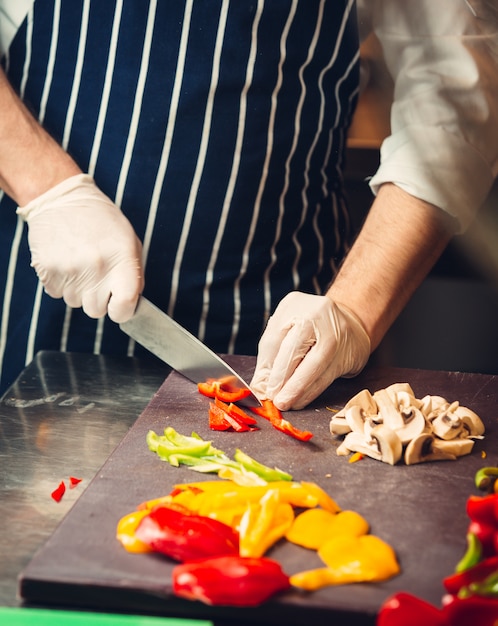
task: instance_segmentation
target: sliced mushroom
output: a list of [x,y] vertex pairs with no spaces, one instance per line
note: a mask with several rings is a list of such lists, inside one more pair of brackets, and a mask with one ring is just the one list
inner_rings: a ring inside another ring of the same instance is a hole
[[404,455],[404,460],[407,466],[408,465],[431,461],[456,460],[456,455],[448,453],[443,450],[434,447],[435,437],[430,433],[423,433],[413,439],[412,439],[406,447]]
[[432,421],[432,427],[433,431],[439,438],[447,440],[448,439],[453,439],[462,435],[464,428],[462,420],[455,412],[459,405],[459,402],[454,402],[445,409],[441,411]]
[[354,452],[358,452],[375,459],[394,465],[399,461],[402,455],[402,445],[400,440],[394,431],[383,425],[378,425],[371,430],[369,435],[356,432],[352,432],[346,435],[343,443],[338,449],[337,454],[344,454],[344,449]]
[[362,433],[364,432],[364,425],[365,419],[363,409],[358,405],[354,405],[345,410],[345,419],[351,430],[355,432]]
[[413,390],[409,383],[405,382],[398,383],[394,383],[385,388],[385,391],[390,395],[392,400],[396,403],[396,396],[399,400],[399,395],[408,396],[415,399],[415,395]]
[[460,418],[464,427],[468,432],[468,436],[474,436],[479,437],[483,435],[485,431],[485,427],[482,421],[478,415],[467,407],[459,406],[455,409],[454,414]]
[[329,428],[332,435],[345,435],[351,431],[350,427],[346,420],[344,416],[341,416],[337,414],[330,419]]
[[419,407],[421,411],[427,419],[433,410],[432,403],[432,396],[428,395],[425,395],[420,401],[420,407]]
[[411,440],[424,432],[426,428],[426,420],[422,412],[414,406],[411,406],[406,409],[401,409],[401,415],[403,419],[403,427],[396,429],[396,433],[400,439],[403,445],[408,444]]
[[458,457],[470,454],[474,445],[474,440],[466,437],[464,438],[459,438],[450,440],[434,439],[432,446],[433,450],[438,450],[451,455]]
[[379,413],[382,419],[382,423],[392,430],[396,431],[404,426],[403,418],[393,401],[390,394],[384,389],[380,389],[373,394],[373,397],[377,404]]

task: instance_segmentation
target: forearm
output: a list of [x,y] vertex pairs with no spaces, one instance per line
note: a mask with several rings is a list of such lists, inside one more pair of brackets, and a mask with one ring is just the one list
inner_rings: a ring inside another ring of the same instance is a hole
[[68,154],[59,146],[32,116],[11,87],[3,71],[0,68],[0,187],[21,206],[23,206],[60,182],[82,171]]
[[411,196],[393,184],[386,184],[381,187],[355,243],[347,256],[327,294],[330,298],[346,306],[358,316],[370,338],[372,351],[376,348],[389,328],[433,266],[451,239],[455,225],[449,216],[432,205]]

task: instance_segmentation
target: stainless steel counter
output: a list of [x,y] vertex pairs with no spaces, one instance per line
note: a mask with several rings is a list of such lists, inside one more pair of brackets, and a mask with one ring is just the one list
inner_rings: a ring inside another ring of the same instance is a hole
[[[146,406],[171,369],[152,357],[144,360],[53,352],[40,352],[0,400],[0,563],[0,606],[17,606],[17,575],[50,535]],[[58,504],[49,495],[63,479],[67,485],[66,493]],[[69,476],[81,478],[82,482],[73,489],[69,488]]]

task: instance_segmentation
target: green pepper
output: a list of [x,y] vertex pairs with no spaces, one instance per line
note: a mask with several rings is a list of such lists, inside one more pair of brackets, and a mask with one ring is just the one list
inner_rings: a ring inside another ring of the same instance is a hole
[[254,473],[268,482],[284,480],[292,481],[292,477],[291,475],[277,468],[271,468],[260,463],[239,449],[237,449],[234,455],[234,459],[242,465],[247,470]]
[[482,557],[482,545],[476,534],[469,532],[466,537],[467,539],[467,548],[465,554],[457,564],[454,571],[458,573],[468,569],[479,563]]
[[498,467],[484,467],[477,471],[474,478],[475,484],[477,488],[483,491],[487,491],[492,492],[494,488],[494,484],[498,476]]

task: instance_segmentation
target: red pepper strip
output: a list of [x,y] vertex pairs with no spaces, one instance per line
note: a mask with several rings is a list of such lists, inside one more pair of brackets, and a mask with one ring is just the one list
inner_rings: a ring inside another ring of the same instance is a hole
[[177,566],[173,569],[172,576],[174,594],[180,597],[203,602],[212,605],[249,606],[257,606],[279,592],[290,588],[289,577],[283,572],[279,562],[263,557],[257,558],[234,556],[225,556]]
[[[232,427],[236,432],[246,432],[251,430],[249,426],[239,421],[214,403],[210,403],[209,412],[209,417],[210,427],[212,422],[218,422],[223,423],[223,421],[228,424],[228,427]],[[227,430],[224,428],[217,428],[220,430]]]
[[443,579],[443,583],[449,594],[457,595],[459,591],[466,588],[473,583],[481,582],[487,578],[487,576],[498,570],[498,555],[485,559],[476,565],[464,571],[450,575]]
[[498,529],[498,494],[490,494],[492,495],[480,496],[470,496],[467,500],[466,508],[467,514],[472,521],[487,525],[494,526]]
[[386,600],[381,607],[377,617],[376,626],[450,626],[443,612],[431,604],[411,594],[404,592],[399,592]]
[[165,506],[158,506],[142,519],[135,532],[135,536],[154,550],[178,561],[189,561],[223,555],[238,554],[239,544],[238,533],[229,526],[217,520],[193,514],[187,514]]
[[209,413],[209,427],[211,430],[222,431],[227,430],[232,427],[229,422],[225,418],[225,412],[218,407],[211,403],[210,402]]
[[211,382],[198,383],[198,389],[201,394],[211,398],[218,398],[224,402],[230,403],[239,401],[247,397],[251,394],[251,390],[226,384],[220,381],[213,381]]
[[447,600],[447,604],[443,607],[443,613],[446,618],[446,623],[451,626],[496,626],[498,619],[498,600],[487,598],[480,596],[474,595],[469,597],[461,599],[453,596]]
[[82,482],[82,479],[71,476],[70,475],[69,480],[70,488],[74,488],[76,486],[81,482]]
[[257,426],[257,420],[248,414],[242,409],[232,402],[228,404],[222,401],[218,398],[215,398],[215,404],[238,421],[246,425],[251,426]]
[[51,493],[51,497],[57,502],[60,502],[66,490],[66,487],[64,481],[61,481],[56,489]]
[[498,540],[498,525],[490,525],[472,521],[469,525],[467,532],[475,535],[478,539],[482,547],[483,556],[491,556],[497,552],[496,547],[496,543]]
[[293,437],[301,441],[308,441],[313,437],[313,433],[301,430],[292,425],[288,420],[284,419],[282,414],[279,409],[275,406],[271,400],[266,399],[262,401],[262,406],[251,407],[252,411],[270,421],[273,427],[280,431]]

